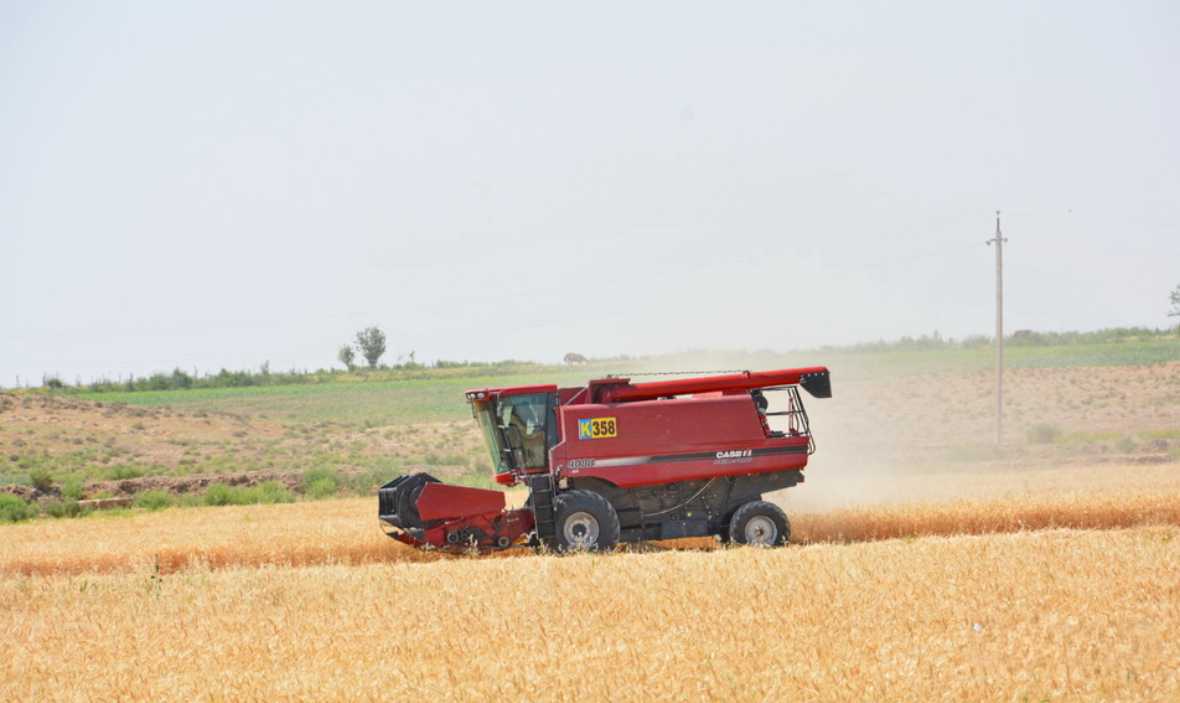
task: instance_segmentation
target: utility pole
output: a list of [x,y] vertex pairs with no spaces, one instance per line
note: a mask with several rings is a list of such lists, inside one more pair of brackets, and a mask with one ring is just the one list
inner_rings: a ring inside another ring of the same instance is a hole
[[1002,443],[1002,415],[1003,401],[1002,384],[1003,362],[1003,273],[1002,244],[1007,240],[1001,236],[1000,219],[1000,212],[996,211],[996,230],[995,239],[987,241],[988,246],[995,244],[996,294],[996,325],[995,342],[996,354],[995,445],[999,447]]

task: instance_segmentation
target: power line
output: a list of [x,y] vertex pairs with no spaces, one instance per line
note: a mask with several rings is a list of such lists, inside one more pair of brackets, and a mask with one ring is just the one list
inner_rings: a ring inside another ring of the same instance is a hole
[[1180,224],[1164,223],[1155,223],[1137,222],[1103,218],[1086,217],[1072,214],[1072,212],[1064,215],[1056,214],[1047,214],[1008,212],[1009,216],[1051,219],[1060,219],[1077,221],[1094,222],[1127,226],[1144,227],[1167,228],[1180,228]]
[[[1160,256],[1173,256],[1180,257],[1180,251],[1176,250],[1158,249],[1151,247],[1130,247],[1126,246],[1112,247],[1097,247],[1087,246],[1083,251],[1087,253],[1097,253],[1115,255],[1127,255],[1125,254]],[[1079,246],[1061,246],[1049,244],[1041,244],[1030,242],[1021,246],[1031,249],[1039,249],[1055,251],[1067,251],[1076,255],[1080,253]]]

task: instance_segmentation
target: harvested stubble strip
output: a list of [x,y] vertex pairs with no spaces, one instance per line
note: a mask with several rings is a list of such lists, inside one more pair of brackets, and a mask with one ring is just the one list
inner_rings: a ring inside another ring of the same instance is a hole
[[95,573],[114,573],[153,570],[165,575],[197,567],[212,569],[274,567],[299,567],[333,565],[359,565],[408,561],[430,561],[442,558],[439,554],[416,551],[399,545],[383,544],[378,548],[367,545],[303,546],[289,545],[278,551],[253,549],[249,546],[198,548],[163,548],[149,554],[113,553],[66,557],[33,557],[6,559],[0,564],[0,573],[23,576],[80,575]]
[[196,567],[216,569],[265,566],[296,567],[435,561],[449,557],[435,552],[423,552],[395,542],[382,533],[369,498],[291,504],[167,510],[115,518],[39,521],[0,528],[0,576],[41,576],[131,572],[145,569],[165,574]]
[[[29,556],[0,559],[0,576],[65,576],[152,571],[165,575],[192,569],[226,569],[271,567],[290,568],[324,566],[356,566],[397,563],[421,563],[460,558],[443,552],[419,550],[388,539],[375,544],[317,546],[305,545],[288,545],[279,550],[256,550],[246,545],[203,548],[164,548],[148,553],[115,553],[58,557]],[[532,554],[528,549],[515,549],[488,556],[500,558],[513,558]]]
[[[433,561],[454,558],[437,553],[419,551],[390,540],[377,529],[369,500],[345,500],[322,503],[161,511],[120,520],[46,521],[0,529],[0,576],[42,576],[129,572],[147,569],[166,574],[197,567],[217,569],[266,566],[299,567]],[[982,501],[877,506],[792,515],[795,543],[843,543],[937,536],[993,534],[1062,528],[1109,529],[1158,525],[1180,525],[1180,491],[1098,494]],[[698,548],[713,546],[712,540],[695,540],[675,546]],[[526,556],[528,550],[514,550],[497,556]]]
[[128,572],[146,568],[165,573],[200,565],[212,568],[341,564],[351,565],[437,558],[408,548],[400,548],[378,530],[371,500],[342,500],[270,506],[231,506],[220,508],[172,509],[117,518],[90,518],[78,520],[39,521],[0,528],[0,574],[39,575]]

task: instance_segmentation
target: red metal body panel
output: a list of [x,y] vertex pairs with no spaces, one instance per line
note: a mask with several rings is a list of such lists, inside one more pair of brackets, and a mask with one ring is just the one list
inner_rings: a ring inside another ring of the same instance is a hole
[[[631,487],[730,475],[737,475],[804,467],[807,463],[809,438],[804,436],[767,437],[751,396],[743,393],[735,396],[719,395],[708,397],[565,406],[557,409],[562,440],[551,452],[552,465],[563,467],[562,476],[599,478],[621,487]],[[580,439],[578,421],[612,417],[616,424],[617,436],[597,439]]]
[[602,402],[613,402],[661,398],[662,397],[730,390],[746,390],[798,384],[803,377],[809,374],[825,374],[829,371],[824,367],[810,367],[808,368],[761,372],[744,372],[719,376],[661,381],[635,384],[628,383],[604,388],[599,399]]
[[422,519],[427,521],[496,513],[503,511],[506,505],[505,494],[499,491],[473,488],[443,483],[428,483],[423,488],[417,502],[417,509]]

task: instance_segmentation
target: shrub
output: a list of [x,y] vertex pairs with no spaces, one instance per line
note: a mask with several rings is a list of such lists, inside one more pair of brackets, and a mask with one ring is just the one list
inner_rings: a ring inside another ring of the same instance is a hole
[[1030,427],[1026,431],[1026,436],[1029,442],[1033,444],[1050,444],[1054,443],[1061,437],[1062,433],[1061,429],[1057,426],[1049,423],[1039,423]]
[[285,503],[294,502],[294,496],[279,481],[267,481],[253,487],[233,487],[220,483],[211,484],[201,496],[201,504],[211,506]]
[[64,499],[75,501],[81,500],[83,496],[83,487],[80,479],[73,477],[69,477],[63,481],[61,491]]
[[266,481],[251,489],[251,497],[256,498],[247,502],[256,503],[289,503],[294,502],[295,497],[280,481]]
[[0,494],[0,522],[15,522],[32,518],[37,514],[37,510],[32,506],[18,496],[7,494]]
[[347,481],[350,489],[362,494],[371,495],[375,489],[391,481],[405,472],[401,462],[395,458],[384,458],[371,467]]
[[116,464],[107,471],[107,477],[111,480],[124,480],[138,478],[143,476],[144,472],[141,467],[131,464]]
[[185,507],[197,507],[203,505],[203,496],[191,493],[187,493],[174,497],[174,505]]
[[333,495],[340,489],[340,479],[336,471],[325,467],[314,467],[304,472],[302,477],[301,488],[304,494],[314,499],[321,499]]
[[304,492],[307,496],[313,499],[322,499],[334,495],[338,490],[338,485],[335,480],[324,478],[315,481],[305,487]]
[[42,492],[48,492],[53,489],[54,483],[51,473],[47,470],[38,468],[29,472],[30,481],[33,487]]
[[444,466],[456,466],[469,467],[471,463],[470,457],[459,454],[448,454],[443,457]]
[[150,511],[154,511],[169,507],[173,505],[174,499],[172,495],[166,491],[157,489],[147,491],[136,496],[135,502],[136,506]]
[[77,517],[82,511],[77,501],[71,500],[65,500],[63,501],[54,501],[46,503],[43,507],[45,513],[49,516],[55,518]]
[[429,466],[458,466],[467,467],[471,464],[469,457],[458,454],[451,454],[441,455],[434,453],[429,453],[423,459],[423,463]]
[[221,483],[213,483],[206,488],[202,495],[201,503],[210,506],[221,506],[233,504],[233,489],[228,485]]

